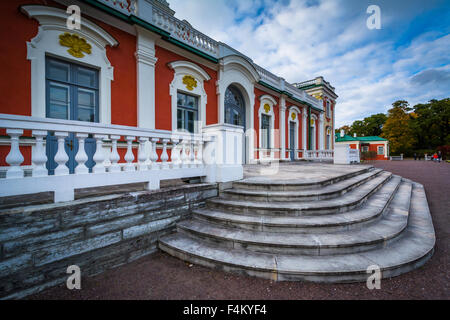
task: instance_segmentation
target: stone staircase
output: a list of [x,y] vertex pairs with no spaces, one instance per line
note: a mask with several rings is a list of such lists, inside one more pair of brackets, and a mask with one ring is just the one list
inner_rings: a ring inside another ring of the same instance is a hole
[[177,232],[159,239],[159,248],[176,257],[199,265],[276,280],[300,280],[322,282],[344,282],[367,281],[367,267],[374,265],[380,266],[383,278],[395,276],[419,267],[431,257],[435,242],[434,230],[423,186],[385,171],[371,167],[365,168],[319,181],[246,179],[233,183],[233,188],[223,191],[219,197],[208,200],[206,207],[193,210],[192,218],[177,223]]

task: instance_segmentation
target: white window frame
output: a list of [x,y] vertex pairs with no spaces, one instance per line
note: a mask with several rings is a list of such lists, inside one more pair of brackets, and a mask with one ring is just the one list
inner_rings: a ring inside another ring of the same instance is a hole
[[[384,146],[377,146],[377,155],[384,155],[385,151],[385,150]],[[382,152],[380,154],[380,148],[382,148]]]
[[[207,95],[204,89],[204,81],[209,81],[210,77],[207,72],[197,65],[188,61],[176,61],[168,64],[170,68],[174,70],[174,77],[170,85],[170,86],[172,121],[172,132],[178,132],[177,125],[177,94],[179,92],[198,97],[198,115],[197,120],[194,125],[194,133],[201,133],[204,126],[206,126],[206,113]],[[190,76],[194,78],[196,82],[196,86],[189,90],[185,84],[183,84],[183,78],[186,76]]]
[[[295,122],[295,128],[294,132],[296,132],[296,134],[294,137],[294,158],[298,160],[299,138],[298,140],[299,134],[299,118],[301,115],[301,111],[295,106],[291,106],[290,108],[289,106],[288,125],[288,146],[289,152],[291,148],[290,143],[290,130],[291,122]],[[295,114],[295,118],[293,121],[292,118],[292,114]],[[290,154],[289,154],[289,158],[290,158]]]
[[[38,34],[31,41],[27,42],[27,59],[31,61],[31,115],[34,117],[46,118],[46,83],[45,79],[46,55],[50,56],[63,60],[99,70],[99,122],[105,124],[111,124],[111,82],[113,79],[113,69],[106,55],[106,45],[113,47],[119,43],[108,33],[100,27],[83,17],[82,22],[82,26],[80,30],[71,30],[67,29],[66,23],[68,15],[65,11],[57,8],[38,5],[27,5],[21,7],[22,12],[26,14],[29,18],[33,18],[39,21],[39,25]],[[67,52],[68,48],[59,44],[59,36],[67,32],[77,35],[85,39],[92,46],[90,54],[85,53],[84,57],[80,58],[76,58]]]

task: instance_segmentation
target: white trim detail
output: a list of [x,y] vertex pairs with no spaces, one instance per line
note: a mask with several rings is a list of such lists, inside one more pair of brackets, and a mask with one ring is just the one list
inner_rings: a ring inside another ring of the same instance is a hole
[[[113,69],[106,55],[106,45],[113,47],[119,43],[103,29],[85,18],[82,19],[81,30],[69,30],[66,26],[66,22],[68,15],[65,11],[52,7],[37,5],[21,6],[21,11],[31,18],[38,20],[40,24],[37,35],[27,43],[27,59],[31,61],[31,101],[32,107],[31,115],[34,117],[46,118],[46,96],[45,67],[45,58],[47,54],[60,59],[94,68],[99,69],[99,119],[100,123],[111,124],[111,82],[113,79]],[[64,47],[59,44],[59,35],[67,31],[72,34],[76,34],[84,38],[92,45],[91,54],[87,54],[82,58],[75,58],[67,52],[67,47]]]
[[[289,107],[288,128],[288,140],[289,144],[290,144],[291,139],[290,132],[291,121],[295,123],[295,128],[294,132],[296,133],[294,137],[294,159],[299,159],[298,155],[299,143],[298,135],[299,129],[299,116],[301,116],[301,112],[296,106],[292,106],[290,107]],[[295,118],[293,121],[292,117],[292,114],[295,114]],[[291,153],[291,146],[289,145],[289,150]],[[289,157],[290,159],[290,154]]]
[[216,84],[216,89],[218,104],[219,124],[225,124],[225,94],[226,90],[230,85],[234,85],[239,88],[244,99],[246,116],[245,114],[246,121],[245,140],[243,144],[245,147],[245,152],[243,152],[243,160],[245,159],[244,163],[254,163],[254,147],[255,141],[254,118],[254,107],[255,103],[254,84],[258,82],[260,77],[253,65],[249,63],[246,59],[236,55],[231,55],[221,59],[219,62],[219,67],[218,80]]
[[[204,89],[204,81],[208,81],[211,79],[207,72],[197,65],[191,62],[185,61],[176,61],[168,64],[169,67],[175,71],[173,80],[170,85],[170,86],[172,121],[172,132],[177,132],[177,92],[181,92],[187,94],[196,96],[199,98],[198,109],[198,120],[195,124],[194,128],[194,132],[198,133],[202,132],[202,128],[206,126],[206,113],[207,95]],[[193,76],[198,84],[190,90],[183,83],[183,76]]]
[[[259,129],[259,135],[258,139],[259,145],[259,160],[263,159],[262,154],[263,149],[262,146],[262,114],[270,116],[269,140],[270,150],[270,159],[274,159],[274,155],[275,141],[274,136],[275,128],[274,123],[275,125],[275,118],[274,107],[276,104],[276,100],[272,96],[268,95],[264,95],[259,98],[260,102],[260,106],[258,111]],[[269,113],[263,108],[266,104],[270,106]]]

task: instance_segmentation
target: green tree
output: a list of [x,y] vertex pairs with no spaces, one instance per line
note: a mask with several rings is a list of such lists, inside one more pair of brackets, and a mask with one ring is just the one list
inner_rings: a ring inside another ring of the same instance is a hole
[[364,121],[364,135],[367,136],[380,136],[382,133],[382,129],[387,119],[386,115],[382,113],[378,113],[365,118],[364,117],[363,123]]
[[429,103],[423,104],[418,104],[413,107],[413,112],[411,115],[411,126],[414,130],[416,140],[415,149],[434,149],[439,146],[450,145],[450,98],[446,98],[441,100],[430,100]]
[[388,114],[387,119],[382,129],[382,134],[381,136],[389,140],[390,149],[392,154],[398,154],[403,153],[405,154],[410,153],[415,145],[415,134],[410,121],[411,117],[408,112],[411,110],[407,101],[403,100],[400,100],[393,103],[392,108],[388,110]]

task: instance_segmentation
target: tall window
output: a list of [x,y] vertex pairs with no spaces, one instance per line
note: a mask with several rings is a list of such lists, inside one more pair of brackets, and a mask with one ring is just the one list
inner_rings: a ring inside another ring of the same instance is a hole
[[195,133],[195,123],[198,119],[198,97],[178,92],[177,95],[177,130],[185,130],[191,133]]
[[245,107],[243,98],[239,90],[234,86],[230,85],[226,90],[225,95],[225,123],[242,126],[243,126],[245,130]]
[[326,115],[329,119],[331,116],[331,114],[330,101],[327,101],[326,104]]
[[99,122],[99,91],[98,70],[89,68],[48,57],[46,59],[46,116],[50,118],[95,122]]
[[263,114],[262,113],[261,124],[261,148],[264,149],[269,149],[271,148],[270,143],[270,116]]

